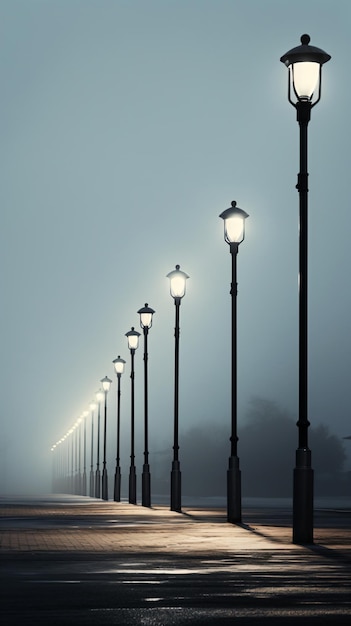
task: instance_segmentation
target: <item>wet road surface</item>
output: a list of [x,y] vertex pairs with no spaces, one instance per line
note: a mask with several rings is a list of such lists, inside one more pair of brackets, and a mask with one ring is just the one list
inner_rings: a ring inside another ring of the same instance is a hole
[[189,624],[216,625],[257,624],[351,624],[350,511],[322,511],[316,515],[317,537],[321,541],[312,546],[295,546],[290,543],[290,510],[253,509],[245,511],[245,523],[241,526],[227,525],[223,510],[189,510],[180,515],[163,509],[151,511],[129,505],[88,500],[88,504],[66,500],[59,506],[53,502],[7,506],[0,502],[0,530],[1,544],[0,579],[1,625],[6,626],[17,624],[40,625],[152,625],[157,626]]

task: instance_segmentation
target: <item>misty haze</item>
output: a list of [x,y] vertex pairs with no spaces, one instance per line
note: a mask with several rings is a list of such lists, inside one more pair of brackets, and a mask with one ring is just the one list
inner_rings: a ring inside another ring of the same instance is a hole
[[[298,196],[295,186],[298,167],[298,130],[294,112],[287,99],[287,71],[278,60],[285,49],[298,43],[301,32],[311,32],[312,43],[324,45],[334,60],[323,74],[323,97],[310,122],[309,175],[309,434],[316,495],[350,497],[351,445],[350,403],[351,335],[349,171],[349,31],[351,4],[344,2],[322,3],[324,9],[316,11],[316,3],[297,0],[293,13],[287,3],[272,0],[167,2],[133,0],[129,2],[35,2],[4,0],[0,5],[2,98],[1,186],[2,200],[2,391],[0,461],[0,494],[45,493],[64,485],[55,479],[68,469],[69,438],[60,444],[65,453],[50,449],[66,435],[94,399],[104,375],[113,380],[107,399],[107,465],[110,499],[113,495],[116,448],[117,381],[112,362],[119,354],[127,363],[121,381],[121,447],[122,495],[126,498],[130,455],[131,402],[130,358],[125,335],[133,326],[141,332],[137,311],[147,302],[156,311],[148,342],[149,370],[149,444],[152,497],[168,497],[173,443],[174,347],[174,304],[166,275],[178,264],[190,276],[180,310],[179,449],[183,495],[225,497],[228,459],[230,452],[230,393],[231,267],[220,214],[235,200],[249,216],[238,259],[238,448],[244,497],[291,497],[298,428]],[[143,338],[135,355],[135,444],[138,499],[140,495],[143,458]],[[90,411],[87,419],[87,468],[90,472]]]

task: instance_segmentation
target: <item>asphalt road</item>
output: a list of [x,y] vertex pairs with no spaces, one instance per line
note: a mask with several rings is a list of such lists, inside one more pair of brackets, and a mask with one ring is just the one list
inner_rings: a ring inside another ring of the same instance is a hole
[[0,503],[0,588],[1,626],[19,625],[139,625],[154,626],[198,624],[214,626],[244,624],[248,625],[279,624],[351,624],[351,610],[350,511],[322,511],[317,514],[316,525],[323,541],[307,547],[291,545],[289,539],[290,512],[286,510],[254,509],[245,511],[245,523],[239,527],[227,524],[222,510],[188,510],[181,515],[161,510],[151,511],[129,505],[119,508],[118,504],[97,502],[83,506],[76,502],[61,503],[57,509],[48,501],[33,509],[30,504],[12,507]]

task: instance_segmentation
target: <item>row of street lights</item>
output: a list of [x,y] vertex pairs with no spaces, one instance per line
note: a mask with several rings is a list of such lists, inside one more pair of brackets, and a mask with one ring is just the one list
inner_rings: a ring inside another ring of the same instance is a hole
[[[229,459],[228,480],[228,521],[236,522],[241,520],[241,494],[239,460],[237,454],[237,424],[236,311],[237,288],[236,283],[236,261],[239,245],[245,238],[245,220],[249,215],[237,206],[234,200],[230,208],[221,213],[220,217],[224,220],[224,240],[229,244],[232,258],[232,388],[231,455]],[[181,301],[186,292],[186,282],[189,277],[177,264],[175,269],[166,274],[170,281],[170,293],[175,303],[175,328],[174,332],[175,342],[174,367],[174,414],[173,457],[171,469],[170,508],[175,511],[181,512],[181,474],[179,456],[179,357],[180,311]],[[100,484],[102,484],[101,499],[108,500],[108,479],[106,461],[107,429],[107,396],[112,382],[106,375],[101,381],[103,392],[99,391],[96,395],[96,403],[90,403],[91,417],[91,452],[90,495],[100,498]],[[148,436],[148,332],[152,325],[154,310],[146,304],[138,312],[144,336],[144,459],[142,475],[142,506],[151,507],[151,479],[149,461]],[[126,333],[131,359],[131,445],[129,479],[129,503],[136,504],[137,500],[135,455],[135,407],[134,384],[134,356],[139,344],[140,333],[133,327]],[[114,500],[119,502],[121,497],[120,436],[120,380],[125,368],[125,360],[118,356],[113,362],[117,378],[117,442],[116,465],[114,481]],[[95,492],[93,492],[94,475],[93,464],[94,410],[98,405],[97,446],[97,463],[95,479]],[[100,474],[100,408],[104,399],[103,445],[103,461],[102,480]],[[86,455],[86,411],[77,421],[78,426],[84,419],[84,445],[83,456],[84,462],[83,485],[86,485],[85,463]],[[75,484],[81,494],[86,496],[86,490],[79,479]],[[80,476],[80,437],[78,443],[78,476]]]
[[[108,500],[108,479],[106,458],[107,438],[107,395],[113,381],[106,376],[100,381],[103,388],[96,393],[96,401],[89,405],[91,416],[91,464],[89,482],[89,496]],[[181,510],[180,473],[178,457],[178,417],[179,341],[179,310],[180,302],[185,294],[185,283],[188,277],[178,264],[175,269],[166,276],[170,279],[170,291],[176,305],[176,347],[174,437],[174,459],[172,467],[172,476],[176,476],[171,481],[171,503],[173,510]],[[138,312],[144,337],[144,460],[142,474],[142,506],[151,507],[151,480],[149,460],[148,427],[148,334],[151,327],[155,311],[147,303]],[[89,411],[85,411],[66,435],[52,447],[53,452],[70,435],[75,433],[75,440],[72,436],[71,462],[72,476],[70,483],[70,490],[81,495],[87,495],[86,485],[87,481],[86,470],[86,421]],[[126,333],[131,359],[131,445],[129,479],[129,503],[136,504],[137,498],[135,456],[135,406],[134,383],[134,360],[135,352],[139,345],[140,333],[133,327]],[[114,480],[114,500],[119,502],[121,497],[120,436],[120,402],[121,394],[120,381],[125,368],[126,361],[119,356],[113,361],[117,379],[117,421],[116,464]],[[103,441],[103,462],[102,477],[100,470],[100,434],[101,404],[104,399]],[[97,461],[95,476],[93,468],[94,448],[94,411],[98,407],[97,440]],[[81,444],[80,429],[82,422],[84,426],[83,443],[83,476],[81,472]],[[62,458],[58,464],[61,471]],[[76,475],[74,477],[74,457]]]
[[[300,45],[287,52],[280,59],[289,69],[288,90],[288,100],[296,109],[300,132],[300,170],[296,187],[299,194],[299,416],[297,424],[299,436],[293,487],[293,542],[298,543],[313,543],[313,471],[311,465],[311,452],[308,445],[308,433],[307,378],[307,340],[308,336],[307,313],[308,183],[307,152],[307,131],[312,109],[321,99],[322,67],[332,57],[321,49],[310,45],[310,36],[302,35]],[[224,221],[224,237],[229,246],[232,262],[231,301],[232,305],[231,324],[231,446],[227,476],[227,520],[233,523],[241,523],[241,475],[237,450],[238,437],[237,432],[237,257],[239,246],[245,238],[245,224],[248,214],[233,201],[230,208],[219,214]],[[173,457],[171,472],[171,510],[181,511],[181,479],[178,432],[179,428],[179,319],[181,301],[185,294],[186,282],[189,276],[178,266],[167,275],[170,280],[170,290],[175,306],[174,426]],[[147,339],[155,311],[147,305],[138,311],[144,335],[144,460],[142,476],[142,506],[151,506],[149,453],[148,448],[148,402]],[[131,459],[129,479],[129,502],[136,504],[136,482],[134,444],[134,357],[140,334],[133,328],[126,334],[131,357]],[[117,400],[117,448],[114,499],[120,501],[120,380],[126,362],[119,357],[113,361],[118,379]],[[101,381],[104,391],[104,455],[102,485],[102,497],[107,500],[106,437],[106,397],[112,381],[106,377]],[[98,399],[98,436],[95,496],[99,498],[99,439],[100,403]],[[90,494],[92,494],[93,476],[93,424],[92,420],[92,436]],[[84,456],[86,434],[84,417]],[[91,405],[92,419],[95,405]],[[86,479],[84,465],[83,486]],[[72,442],[72,469],[73,465],[73,446]]]

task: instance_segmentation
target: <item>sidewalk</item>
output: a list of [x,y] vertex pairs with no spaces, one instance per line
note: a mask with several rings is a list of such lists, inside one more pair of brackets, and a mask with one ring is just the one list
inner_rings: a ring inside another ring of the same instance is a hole
[[[292,544],[288,513],[278,515],[275,511],[255,510],[243,511],[243,523],[239,525],[227,524],[225,509],[184,507],[182,513],[171,512],[167,506],[160,505],[148,508],[123,502],[119,503],[74,496],[53,496],[34,502],[15,503],[5,499],[0,500],[0,552],[32,552],[53,551],[155,553],[202,555],[214,551],[223,555],[230,554],[234,551],[281,550],[301,551],[309,548]],[[321,547],[351,560],[351,512],[315,514],[314,549]]]

